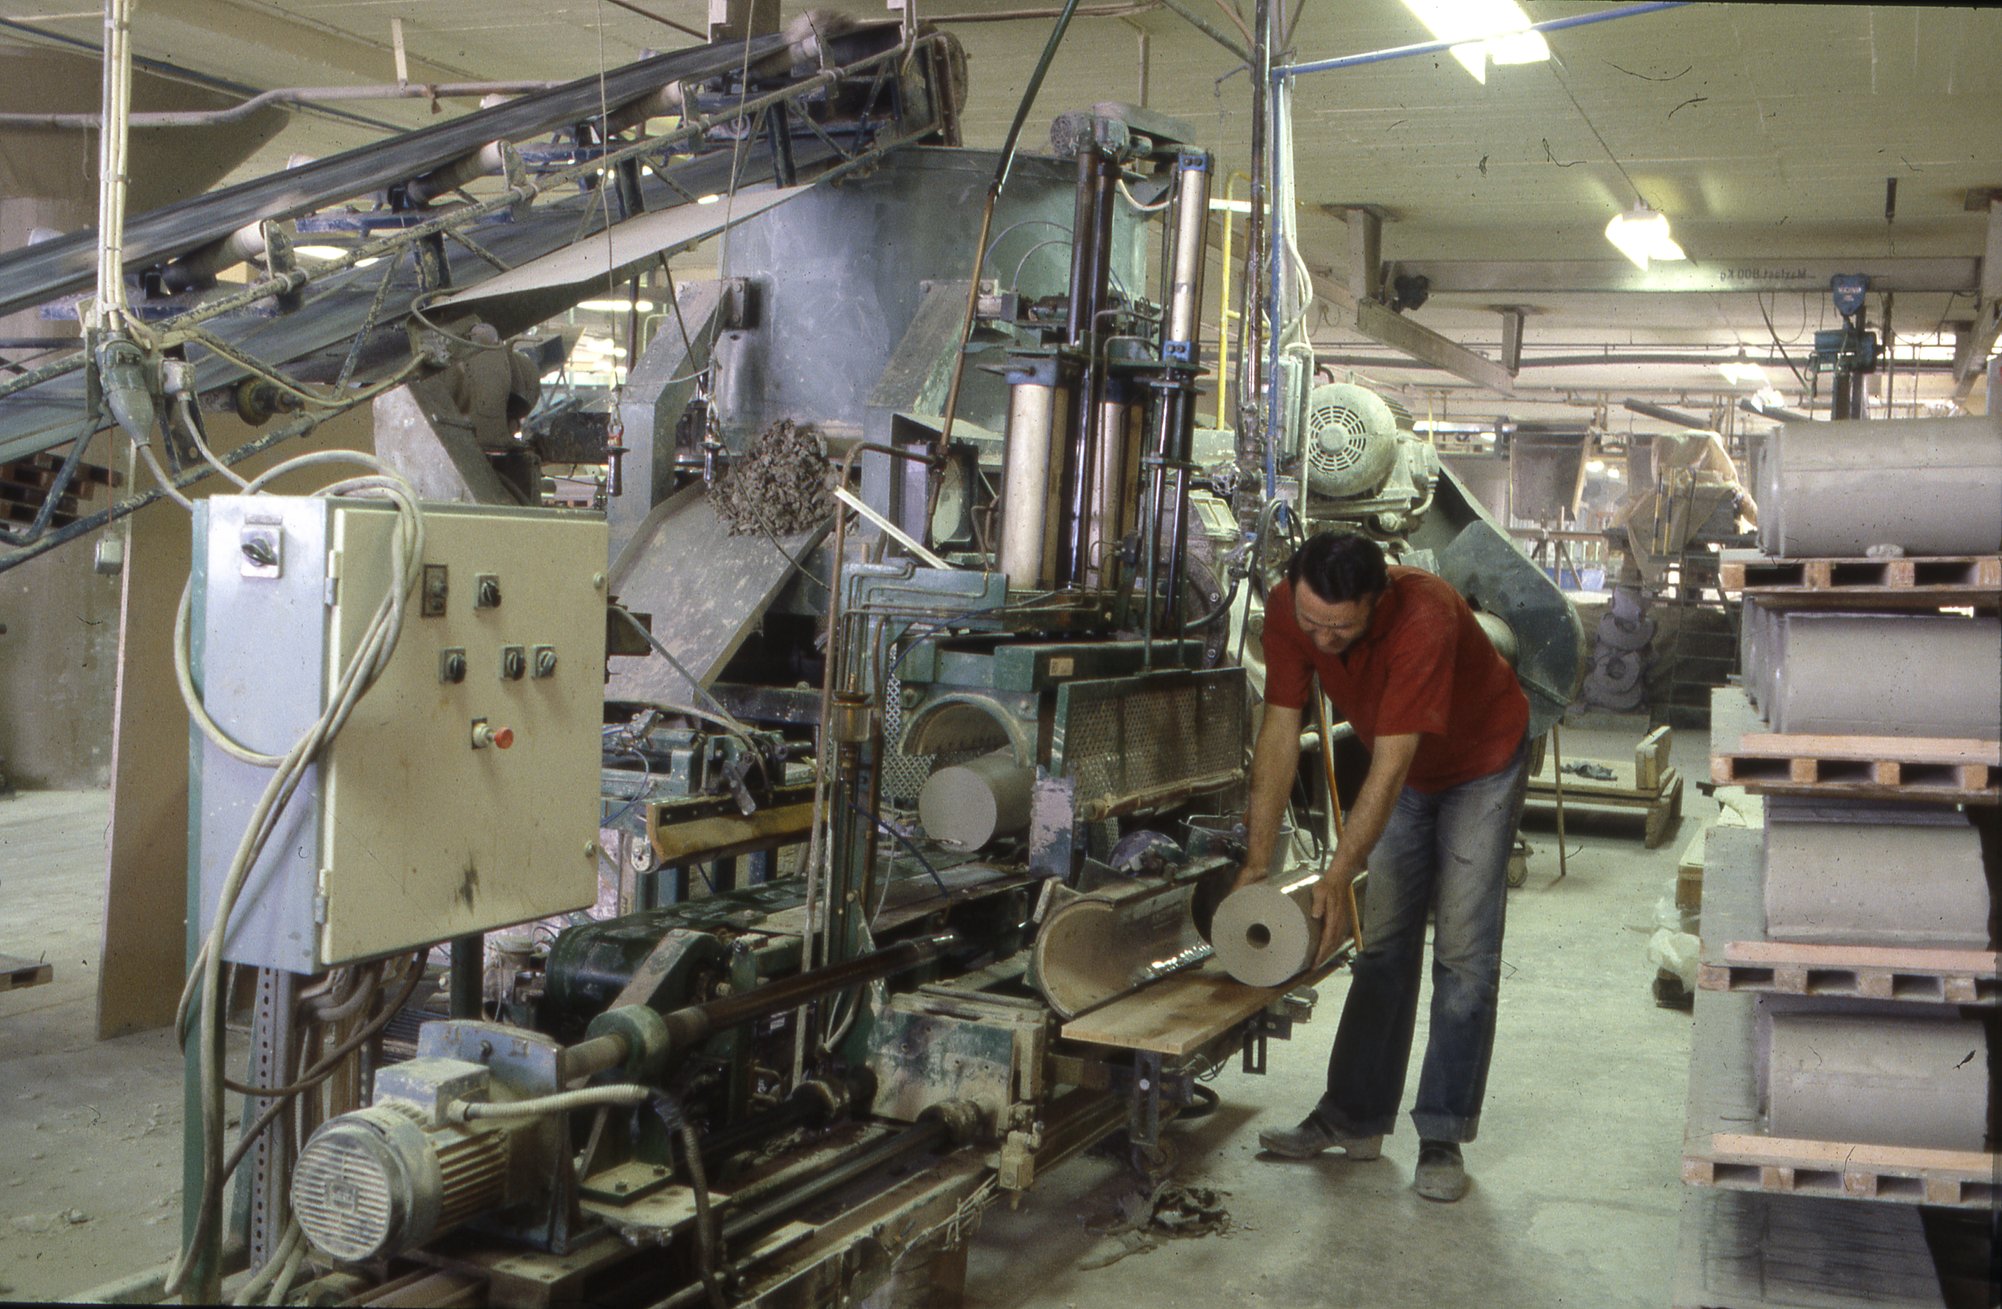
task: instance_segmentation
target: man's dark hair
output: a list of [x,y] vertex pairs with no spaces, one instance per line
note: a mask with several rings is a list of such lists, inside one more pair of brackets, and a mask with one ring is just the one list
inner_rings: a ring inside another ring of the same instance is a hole
[[1375,543],[1361,536],[1324,532],[1311,538],[1295,552],[1287,566],[1286,577],[1297,588],[1304,584],[1320,599],[1329,603],[1343,603],[1382,593],[1388,586],[1387,569],[1382,551]]

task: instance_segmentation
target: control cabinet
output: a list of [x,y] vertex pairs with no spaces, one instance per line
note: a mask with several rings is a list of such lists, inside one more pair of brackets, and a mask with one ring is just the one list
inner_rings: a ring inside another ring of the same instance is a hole
[[[426,506],[423,566],[392,660],[289,803],[241,893],[224,946],[226,960],[303,973],[584,907],[596,899],[607,529],[600,515],[440,503]],[[282,755],[320,715],[391,582],[397,511],[382,500],[257,495],[213,498],[197,504],[190,665],[212,718],[242,746]],[[272,770],[237,760],[195,729],[191,817],[205,928],[212,920],[226,874]]]

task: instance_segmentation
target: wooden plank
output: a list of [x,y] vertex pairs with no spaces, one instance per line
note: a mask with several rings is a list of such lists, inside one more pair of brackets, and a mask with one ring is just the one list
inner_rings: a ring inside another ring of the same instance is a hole
[[1200,968],[1177,973],[1066,1022],[1061,1033],[1065,1039],[1181,1058],[1193,1053],[1255,1015],[1291,990],[1315,984],[1330,974],[1345,960],[1339,952],[1334,960],[1276,988],[1251,987],[1230,978],[1213,959]]
[[1672,745],[1672,728],[1665,724],[1654,729],[1637,744],[1635,754],[1636,788],[1644,792],[1658,791],[1661,787],[1664,768],[1669,758]]
[[[100,1040],[166,1025],[173,1017],[183,980],[188,842],[188,720],[182,710],[171,659],[171,634],[178,598],[189,571],[191,532],[186,514],[163,500],[129,517],[121,594],[119,658],[112,740],[111,820],[107,834],[107,886],[95,1026]],[[247,461],[241,470],[247,477],[304,452],[337,448],[372,449],[372,412],[365,406],[329,420],[308,437]],[[212,446],[223,453],[232,450],[256,433],[232,415],[207,415]],[[282,477],[272,488],[282,494],[303,494],[331,480],[323,469]],[[233,488],[212,479],[189,490],[195,496]]]
[[1743,735],[1732,755],[1778,758],[1809,757],[1824,759],[1871,761],[1890,760],[1913,763],[1966,763],[2002,767],[2002,741],[1960,738],[1899,737],[1764,733]]
[[[171,635],[179,595],[191,565],[191,534],[187,515],[171,502],[160,501],[129,517],[121,585],[119,650],[113,714],[111,806],[107,843],[107,888],[96,1005],[96,1031],[100,1040],[162,1026],[173,1018],[185,968],[186,878],[188,874],[188,719],[182,710],[172,666]],[[222,415],[210,415],[212,433]]]
[[649,837],[661,865],[728,857],[798,841],[810,831],[812,806],[809,802],[763,808],[746,817],[734,812],[686,821],[656,825],[650,812]]
[[[1641,818],[1645,848],[1657,848],[1667,838],[1675,820],[1680,817],[1683,784],[1678,772],[1671,767],[1665,775],[1663,788],[1658,794],[1622,793],[1575,793],[1568,775],[1564,785],[1563,801],[1566,814]],[[1539,790],[1532,785],[1525,798],[1525,813],[1539,817],[1554,815],[1556,804],[1555,788]]]
[[53,980],[53,965],[46,962],[31,960],[12,955],[0,954],[0,992],[31,987],[46,984]]
[[[1593,764],[1601,766],[1615,774],[1611,779],[1590,778],[1568,771],[1563,774],[1563,789],[1567,804],[1574,796],[1651,802],[1667,790],[1677,771],[1672,767],[1664,768],[1652,787],[1639,786],[1638,765],[1634,760],[1594,759],[1566,759],[1566,765]],[[1550,753],[1546,751],[1542,766],[1527,780],[1530,793],[1555,794],[1555,782]]]

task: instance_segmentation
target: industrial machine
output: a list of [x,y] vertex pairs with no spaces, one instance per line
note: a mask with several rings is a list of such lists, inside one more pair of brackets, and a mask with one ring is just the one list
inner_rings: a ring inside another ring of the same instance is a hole
[[[957,47],[935,33],[809,17],[794,33],[667,57],[592,82],[591,121],[565,91],[466,116],[370,157],[323,161],[289,184],[303,223],[333,194],[386,185],[385,225],[319,284],[272,253],[265,277],[21,385],[0,383],[0,452],[74,436],[72,411],[106,402],[136,441],[164,431],[173,481],[225,463],[204,445],[199,413],[226,403],[265,420],[372,383],[377,440],[371,475],[314,497],[219,497],[197,513],[183,686],[196,713],[198,885],[190,906],[188,1247],[171,1288],[213,1300],[234,1256],[252,1271],[236,1293],[285,1301],[815,1305],[948,1292],[971,1215],[1108,1137],[1151,1184],[1173,1165],[1170,1123],[1216,1103],[1204,1081],[1233,1061],[1262,1072],[1266,1044],[1311,1012],[1311,991],[1239,984],[1209,964],[1211,916],[1236,873],[1255,679],[1230,653],[1287,533],[1331,523],[1370,534],[1473,597],[1516,662],[1540,726],[1568,701],[1578,667],[1576,619],[1388,405],[1354,386],[1314,392],[1301,429],[1270,438],[1304,471],[1288,493],[1238,510],[1193,445],[1212,161],[1182,125],[1125,105],[1062,115],[1044,157],[957,148]],[[537,411],[538,347],[507,343],[564,306],[722,233],[716,281],[677,288],[613,405]],[[170,268],[282,203],[255,185],[136,222],[127,252]],[[603,516],[542,508],[544,441],[606,467]],[[253,968],[252,1064],[238,1083],[222,1069],[222,965]],[[61,251],[41,248],[0,268],[27,303],[70,285]],[[503,195],[434,211],[473,159],[501,166]],[[572,121],[564,158],[479,143]],[[338,382],[330,397],[274,382],[277,363]],[[426,1004],[432,948],[449,950],[448,990]],[[804,506],[787,521],[724,513],[731,504]],[[223,1091],[245,1095],[243,1128],[226,1141]]]

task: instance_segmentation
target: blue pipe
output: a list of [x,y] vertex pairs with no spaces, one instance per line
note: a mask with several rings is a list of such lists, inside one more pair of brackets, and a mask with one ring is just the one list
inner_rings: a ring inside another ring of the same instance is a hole
[[[1469,44],[1486,38],[1464,38],[1459,40],[1425,42],[1352,55],[1274,67],[1269,74],[1274,81],[1307,73],[1329,71],[1450,50],[1454,46]],[[1520,30],[1532,32],[1548,32],[1680,8],[1690,0],[1658,0],[1540,22]]]

